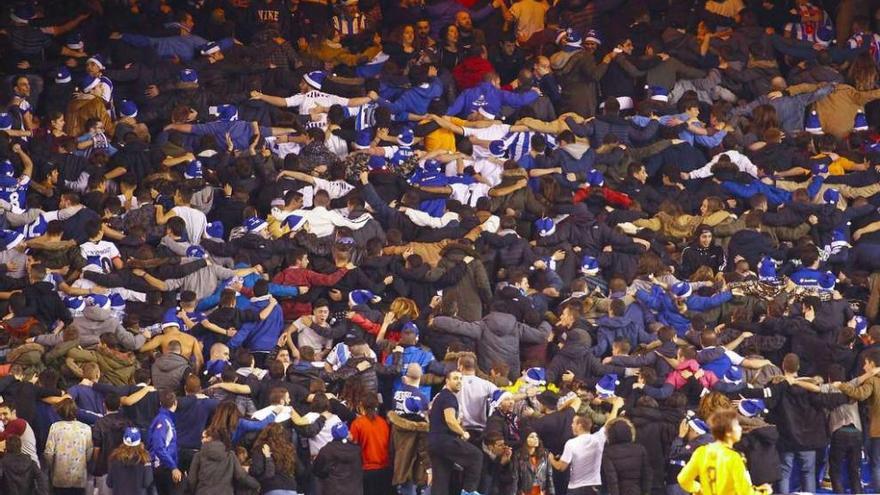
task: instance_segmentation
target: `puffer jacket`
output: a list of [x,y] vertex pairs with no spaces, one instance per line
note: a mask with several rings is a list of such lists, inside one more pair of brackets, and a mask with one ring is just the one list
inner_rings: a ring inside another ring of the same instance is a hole
[[470,322],[454,318],[441,316],[434,319],[433,326],[437,329],[477,340],[478,365],[480,369],[487,370],[491,369],[495,363],[501,362],[509,365],[509,378],[514,381],[520,374],[520,343],[535,344],[544,343],[551,330],[549,323],[543,322],[536,328],[517,322],[514,316],[510,314],[492,311],[480,321]]
[[650,493],[652,484],[652,470],[650,469],[647,452],[643,446],[635,442],[635,427],[627,420],[622,418],[613,420],[605,426],[607,442],[602,454],[601,475],[603,484],[609,495],[640,495]]
[[242,468],[235,454],[227,450],[222,442],[214,440],[203,445],[200,451],[194,456],[186,482],[190,493],[198,495],[234,495],[236,483],[251,490],[259,490],[259,483]]

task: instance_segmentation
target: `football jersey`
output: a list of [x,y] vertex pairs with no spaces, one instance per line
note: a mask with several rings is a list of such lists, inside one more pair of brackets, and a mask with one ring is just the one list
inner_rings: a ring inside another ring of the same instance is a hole
[[87,264],[95,267],[100,271],[104,273],[110,273],[113,268],[113,259],[120,257],[120,253],[114,243],[102,240],[96,243],[90,241],[85,243],[80,246],[81,255],[86,260]]
[[30,177],[25,174],[18,178],[10,177],[0,177],[0,200],[4,200],[10,204],[13,213],[19,213],[23,212],[26,205],[26,198],[29,187]]

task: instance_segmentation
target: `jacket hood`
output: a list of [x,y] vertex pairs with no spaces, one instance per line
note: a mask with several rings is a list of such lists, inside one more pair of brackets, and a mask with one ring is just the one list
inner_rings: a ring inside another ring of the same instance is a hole
[[228,456],[228,452],[224,444],[219,441],[213,440],[203,445],[200,451],[206,460],[217,462],[225,460]]
[[621,419],[616,419],[611,422],[610,425],[606,426],[606,433],[608,444],[618,444],[634,442],[636,435],[635,428],[629,421]]
[[560,147],[560,150],[565,152],[574,158],[574,159],[579,160],[589,151],[590,147],[587,143],[571,143]]
[[18,454],[5,454],[0,465],[5,475],[12,479],[27,479],[28,471],[32,470],[32,464],[33,462],[29,456],[25,454],[20,453]]
[[186,358],[178,354],[172,353],[164,353],[156,359],[154,364],[161,372],[171,372],[179,369],[190,365]]
[[577,59],[580,56],[588,56],[583,50],[577,50],[575,51],[560,51],[553,54],[550,58],[551,67],[556,72],[564,74],[569,72],[573,69],[574,65],[572,61]]
[[82,313],[83,317],[89,320],[101,322],[105,321],[112,316],[111,310],[106,308],[102,308],[95,306],[86,306]]

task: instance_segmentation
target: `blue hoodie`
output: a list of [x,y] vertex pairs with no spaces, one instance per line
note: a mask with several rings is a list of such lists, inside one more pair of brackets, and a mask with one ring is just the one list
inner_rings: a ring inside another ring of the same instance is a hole
[[174,413],[167,409],[161,408],[149,427],[148,442],[148,448],[154,467],[162,467],[173,470],[178,468],[178,450],[177,437],[174,420]]
[[404,122],[408,121],[408,114],[423,115],[427,113],[429,104],[432,100],[440,97],[443,93],[443,86],[439,79],[435,77],[427,83],[414,87],[405,91],[393,102],[383,99],[377,100],[380,106],[388,108],[393,114],[394,120]]
[[[236,334],[228,343],[230,349],[246,346],[249,350],[259,352],[269,352],[276,348],[277,341],[284,327],[284,320],[280,305],[276,305],[266,319],[255,322],[244,323]],[[247,306],[240,308],[244,310],[251,310],[258,313],[267,307],[269,303],[268,299],[249,301]]]
[[651,309],[658,313],[658,321],[675,329],[679,336],[683,336],[691,325],[689,319],[679,313],[678,307],[667,292],[659,286],[654,285],[650,292],[643,290],[636,291],[636,298]]
[[463,91],[447,110],[446,115],[465,117],[481,108],[494,115],[500,115],[502,106],[517,108],[532,103],[539,97],[535,91],[527,91],[523,93],[516,93],[500,89],[488,82],[483,82],[474,87]]
[[[417,363],[422,369],[423,373],[427,372],[428,366],[435,358],[431,352],[417,345],[405,346],[404,351],[401,357],[402,374],[406,374],[406,368],[412,363]],[[402,388],[403,384],[400,376],[396,376],[394,380],[392,389],[394,394]],[[419,389],[425,397],[431,397],[431,385],[419,386]],[[386,357],[385,364],[391,365],[394,357],[390,355]]]

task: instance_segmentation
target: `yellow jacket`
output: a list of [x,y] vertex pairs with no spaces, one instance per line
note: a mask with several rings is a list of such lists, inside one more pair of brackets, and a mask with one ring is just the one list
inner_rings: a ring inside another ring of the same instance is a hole
[[758,493],[753,486],[742,455],[738,452],[719,442],[714,442],[707,445],[702,446],[695,450],[691,458],[678,475],[677,480],[683,490],[689,493],[704,495],[750,495]]

